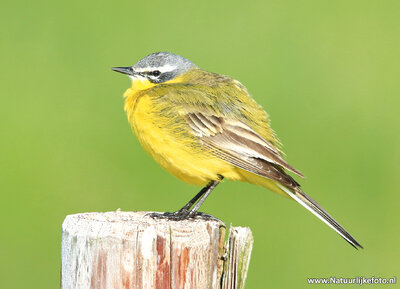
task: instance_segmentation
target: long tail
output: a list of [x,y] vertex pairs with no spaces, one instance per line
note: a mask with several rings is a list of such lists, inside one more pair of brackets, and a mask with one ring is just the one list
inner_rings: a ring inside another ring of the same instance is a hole
[[294,189],[290,189],[282,185],[278,184],[278,186],[292,198],[295,200],[320,219],[338,233],[342,237],[351,245],[356,249],[363,248],[349,233],[328,214],[319,204],[308,196],[299,188]]

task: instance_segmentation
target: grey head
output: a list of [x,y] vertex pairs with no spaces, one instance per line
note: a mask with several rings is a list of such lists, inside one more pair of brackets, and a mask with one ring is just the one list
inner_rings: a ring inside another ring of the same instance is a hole
[[138,62],[134,66],[128,67],[116,67],[112,68],[112,70],[125,74],[129,75],[132,79],[141,78],[149,79],[148,80],[153,83],[162,83],[173,79],[178,76],[183,74],[192,68],[196,67],[192,62],[178,55],[168,52],[158,52],[149,55],[145,57]]

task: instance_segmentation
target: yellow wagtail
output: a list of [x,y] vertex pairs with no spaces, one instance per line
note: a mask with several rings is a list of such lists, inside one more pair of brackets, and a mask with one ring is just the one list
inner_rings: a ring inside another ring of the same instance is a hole
[[190,61],[180,56],[167,52],[159,52],[147,56],[131,67],[116,67],[112,70],[128,75],[132,81],[132,86],[124,93],[125,103],[124,108],[130,123],[142,146],[159,164],[178,178],[190,184],[205,186],[202,190],[179,211],[158,216],[178,220],[196,216],[198,209],[207,197],[223,178],[242,181],[263,186],[274,192],[287,196],[295,200],[327,224],[355,248],[362,246],[318,204],[301,190],[299,185],[285,170],[292,172],[303,178],[303,175],[283,159],[279,141],[270,127],[268,115],[253,99],[241,83],[229,77],[200,69]]

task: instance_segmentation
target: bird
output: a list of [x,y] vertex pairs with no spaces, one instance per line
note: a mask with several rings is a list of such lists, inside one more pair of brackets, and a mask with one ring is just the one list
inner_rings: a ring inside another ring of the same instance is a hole
[[167,218],[179,221],[201,215],[198,210],[208,196],[223,179],[235,180],[263,186],[273,192],[280,194],[296,201],[328,225],[356,249],[363,247],[315,201],[303,192],[299,184],[289,173],[304,177],[302,173],[284,160],[280,142],[270,125],[269,115],[263,109],[252,97],[244,85],[231,77],[203,70],[184,57],[168,52],[155,52],[141,59],[135,65],[126,67],[112,67],[114,71],[128,75],[131,80],[131,86],[124,94],[124,109],[131,127],[144,149],[165,169],[184,182],[204,187],[190,201],[179,210],[173,213],[153,214],[153,217]]

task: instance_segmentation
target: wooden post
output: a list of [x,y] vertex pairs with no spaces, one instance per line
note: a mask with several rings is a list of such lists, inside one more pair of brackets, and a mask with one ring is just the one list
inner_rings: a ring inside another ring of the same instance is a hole
[[61,289],[198,289],[243,289],[248,268],[253,241],[252,233],[249,228],[231,227],[225,243],[225,224],[217,220],[204,220],[200,219],[180,221],[172,221],[161,219],[154,219],[148,216],[148,212],[125,212],[118,211],[103,213],[86,213],[67,216],[63,224],[62,235],[62,256]]

